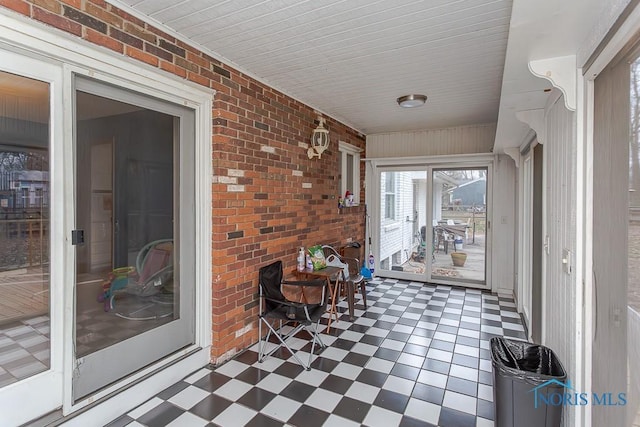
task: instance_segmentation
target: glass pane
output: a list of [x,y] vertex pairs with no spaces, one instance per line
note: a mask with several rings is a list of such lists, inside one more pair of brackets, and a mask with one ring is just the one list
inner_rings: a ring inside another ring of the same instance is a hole
[[427,257],[431,252],[426,240],[426,217],[427,177],[426,171],[390,171],[381,173],[380,183],[381,191],[381,199],[380,238],[380,269],[390,271],[400,271],[419,274],[424,274]]
[[49,125],[49,84],[0,71],[0,388],[50,368],[49,247]]
[[628,263],[628,352],[628,371],[629,425],[640,426],[640,59],[631,64],[631,86],[630,90],[631,108],[631,138],[629,148],[629,186]]
[[487,184],[486,179],[486,169],[452,169],[448,170],[433,170],[433,218],[432,231],[433,247],[432,278],[445,280],[481,282],[485,282],[485,273],[486,199]]
[[384,203],[383,201],[384,207],[381,211],[385,213],[384,220],[395,220],[397,206],[396,205],[396,183],[395,185],[396,173],[394,172],[382,172],[381,177],[381,187],[383,196]]
[[174,116],[92,94],[78,91],[76,95],[77,156],[76,227],[84,232],[84,243],[76,247],[77,266],[76,325],[76,351],[79,358],[179,318],[178,276],[173,273],[178,257],[174,245],[174,219],[176,215],[174,200],[175,177],[178,172],[174,152],[179,120]]
[[347,189],[353,194],[356,190],[354,186],[354,156],[351,154],[346,154],[346,181]]
[[340,198],[345,196],[345,191],[343,191],[342,182],[343,182],[342,169],[343,154],[341,151],[338,156],[338,165],[337,169],[338,173],[338,182],[337,186],[338,190],[338,197]]

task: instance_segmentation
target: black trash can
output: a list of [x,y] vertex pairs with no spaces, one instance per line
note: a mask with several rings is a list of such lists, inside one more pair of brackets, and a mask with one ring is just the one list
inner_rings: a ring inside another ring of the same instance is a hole
[[566,393],[572,393],[572,390],[565,390],[566,373],[558,358],[552,350],[544,346],[531,343],[503,338],[492,338],[490,342],[494,384],[495,427],[557,427],[561,425],[562,410]]

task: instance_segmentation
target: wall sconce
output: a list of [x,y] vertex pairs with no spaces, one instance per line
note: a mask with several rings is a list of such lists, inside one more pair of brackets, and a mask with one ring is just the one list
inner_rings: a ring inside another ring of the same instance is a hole
[[308,151],[308,158],[311,159],[316,156],[321,159],[321,154],[328,148],[329,144],[329,132],[324,126],[325,119],[319,115],[319,124],[317,128],[313,130],[311,137],[311,145]]

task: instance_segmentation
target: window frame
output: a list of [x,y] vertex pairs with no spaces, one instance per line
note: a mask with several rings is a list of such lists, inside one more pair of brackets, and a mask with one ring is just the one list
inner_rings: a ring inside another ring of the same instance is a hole
[[[361,183],[360,176],[360,157],[361,149],[353,145],[339,140],[338,158],[339,164],[339,174],[338,185],[339,197],[344,197],[348,189],[353,196],[354,202],[352,206],[356,206],[360,204],[360,189]],[[349,189],[347,186],[348,179],[347,179],[349,162],[351,165],[352,171],[351,179],[354,184],[354,188]],[[350,162],[347,160],[349,155],[353,157]]]

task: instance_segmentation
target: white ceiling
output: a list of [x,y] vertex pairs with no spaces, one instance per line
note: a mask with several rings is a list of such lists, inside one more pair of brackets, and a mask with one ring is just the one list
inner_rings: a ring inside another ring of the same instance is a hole
[[[511,10],[511,0],[227,0],[121,0],[113,3],[130,5],[137,11],[166,26],[205,49],[214,56],[233,65],[277,89],[367,134],[496,122]],[[426,94],[429,98],[425,106],[411,110],[398,108],[396,97],[414,93]]]
[[[608,15],[613,3],[619,6],[628,0],[251,0],[108,0],[134,14],[161,25],[165,30],[198,46],[213,56],[289,95],[367,134],[498,122],[495,151],[518,146],[529,128],[515,118],[515,112],[544,107],[551,83],[533,76],[528,70],[529,60],[574,54],[583,46],[585,39],[594,38],[592,29],[602,15]],[[429,96],[426,106],[410,110],[397,107],[396,97],[421,92]]]

